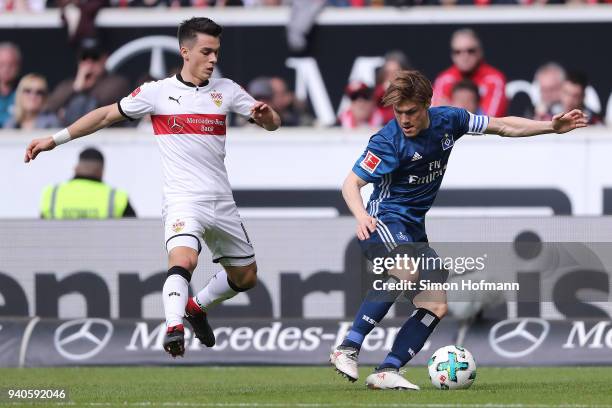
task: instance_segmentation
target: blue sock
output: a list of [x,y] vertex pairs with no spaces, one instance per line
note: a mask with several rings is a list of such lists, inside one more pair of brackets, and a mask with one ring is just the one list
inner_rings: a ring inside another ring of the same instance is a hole
[[392,349],[378,369],[390,368],[399,369],[409,361],[419,352],[434,329],[440,320],[436,315],[424,308],[418,308],[404,324],[398,333],[392,347]]
[[[359,350],[365,337],[384,317],[402,291],[390,291],[376,290],[372,289],[367,294],[357,313],[351,328],[341,346],[355,348]],[[397,278],[391,276],[385,282],[400,282]]]

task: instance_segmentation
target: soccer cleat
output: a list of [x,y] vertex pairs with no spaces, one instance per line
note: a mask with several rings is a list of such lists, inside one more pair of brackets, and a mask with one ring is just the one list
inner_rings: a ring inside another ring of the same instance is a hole
[[181,323],[179,325],[168,327],[164,340],[164,350],[175,358],[178,356],[183,356],[185,351],[184,340],[184,327]]
[[383,369],[375,372],[367,377],[366,382],[366,386],[370,389],[382,390],[386,389],[405,390],[419,390],[420,387],[410,382],[403,377],[398,370],[392,369]]
[[350,347],[337,346],[330,355],[330,362],[335,368],[338,373],[348,379],[349,381],[354,382],[358,380],[358,350]]
[[185,318],[191,326],[194,332],[195,336],[199,339],[201,343],[208,347],[213,347],[216,341],[214,333],[207,319],[207,315],[192,298],[190,298],[186,307]]

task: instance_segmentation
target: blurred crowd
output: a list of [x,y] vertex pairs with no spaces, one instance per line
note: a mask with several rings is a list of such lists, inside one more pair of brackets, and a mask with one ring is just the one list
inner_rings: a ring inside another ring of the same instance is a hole
[[[76,75],[62,81],[51,89],[43,73],[21,73],[21,50],[11,42],[0,43],[0,127],[11,129],[47,129],[67,126],[86,113],[98,107],[116,102],[144,81],[153,79],[145,75],[133,83],[119,74],[106,72],[105,65],[108,54],[95,40],[84,40],[81,45],[76,64]],[[433,81],[434,93],[433,106],[448,105],[464,108],[473,113],[504,117],[508,111],[508,99],[506,95],[506,77],[501,69],[487,63],[481,41],[472,29],[456,30],[450,39],[450,65],[439,73]],[[395,50],[387,53],[382,64],[377,71],[375,82],[370,84],[353,79],[345,86],[336,124],[346,129],[379,127],[393,118],[392,108],[383,106],[381,101],[387,87],[398,71],[414,67],[402,51]],[[586,106],[588,79],[584,72],[566,71],[559,63],[548,62],[535,70],[533,81],[535,87],[531,99],[536,103],[521,115],[539,120],[549,120],[556,114],[574,109],[581,109],[587,113],[590,124],[602,123],[602,118]],[[252,96],[269,104],[281,115],[283,127],[316,125],[307,101],[299,100],[283,78],[276,75],[253,78],[246,87]],[[123,126],[147,126],[146,119],[139,124],[124,121]],[[247,125],[244,121],[232,117],[233,125]]]
[[[102,7],[241,7],[278,6],[285,6],[301,0],[0,0],[0,11],[41,11],[46,8],[61,7],[69,3],[102,3]],[[337,7],[378,7],[391,6],[395,7],[428,6],[448,6],[475,5],[479,6],[498,5],[532,5],[555,4],[599,4],[612,3],[612,0],[306,0],[310,2],[319,2],[326,6]]]

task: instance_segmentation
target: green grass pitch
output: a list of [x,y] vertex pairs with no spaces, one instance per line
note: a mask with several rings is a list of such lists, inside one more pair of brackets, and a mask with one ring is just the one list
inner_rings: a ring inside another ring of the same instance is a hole
[[[72,402],[46,405],[50,406],[101,407],[285,407],[321,408],[328,407],[422,407],[542,408],[555,406],[572,407],[612,407],[612,367],[485,368],[479,368],[476,382],[469,390],[443,391],[434,389],[429,382],[425,367],[410,367],[406,373],[407,378],[421,386],[422,391],[368,391],[364,385],[365,378],[371,371],[372,367],[362,367],[359,382],[351,384],[327,367],[102,367],[84,368],[52,368],[0,369],[0,387],[6,394],[6,388],[66,388]],[[42,406],[26,402],[14,403],[1,396],[0,406]]]

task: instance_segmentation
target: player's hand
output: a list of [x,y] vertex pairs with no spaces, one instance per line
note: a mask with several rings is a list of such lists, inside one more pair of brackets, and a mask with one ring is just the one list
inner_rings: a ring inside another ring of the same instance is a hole
[[256,122],[259,123],[269,122],[273,119],[273,115],[272,110],[266,103],[261,101],[257,101],[255,105],[251,109],[251,115]]
[[366,215],[357,219],[358,224],[357,227],[357,236],[360,240],[364,240],[369,239],[371,233],[373,233],[376,229],[376,219],[366,214]]
[[572,111],[555,115],[552,120],[552,126],[555,132],[559,134],[565,133],[578,128],[587,127],[587,117],[585,113],[577,109],[572,110]]
[[32,140],[26,149],[24,160],[25,164],[36,158],[39,153],[43,151],[47,151],[51,150],[56,147],[55,142],[52,137],[45,137]]

